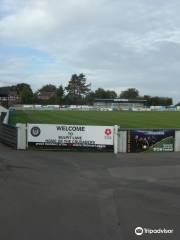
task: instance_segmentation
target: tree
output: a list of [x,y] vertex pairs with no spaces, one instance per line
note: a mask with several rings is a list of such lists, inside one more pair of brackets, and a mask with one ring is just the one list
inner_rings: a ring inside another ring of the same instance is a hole
[[30,85],[25,83],[20,83],[16,85],[11,87],[11,90],[13,90],[17,91],[17,93],[20,97],[22,105],[23,104],[31,104],[32,102],[33,96],[33,92]]
[[102,88],[97,88],[99,89],[95,90],[95,98],[101,99],[105,99],[106,97],[106,91]]
[[19,95],[24,88],[25,88],[29,90],[29,92],[31,92],[33,94],[32,90],[30,85],[26,83],[20,83],[11,87],[12,90],[16,90]]
[[86,84],[86,78],[84,74],[82,73],[78,76],[80,87],[80,92],[81,96],[86,96],[90,90],[90,88],[91,84]]
[[107,98],[106,96],[106,98],[110,99],[114,99],[117,98],[117,93],[116,92],[111,90],[107,90],[106,93]]
[[121,92],[120,97],[120,98],[129,99],[137,99],[139,96],[139,91],[137,89],[133,88],[130,88],[126,90]]
[[95,100],[95,93],[92,91],[91,91],[86,95],[85,102],[87,104],[93,105],[93,104]]
[[40,93],[41,91],[44,92],[55,92],[56,90],[56,86],[51,84],[46,84],[48,85],[44,85],[40,90],[39,88]]
[[21,103],[24,104],[32,104],[33,99],[33,95],[32,91],[28,88],[27,87],[23,87],[20,91],[20,95]]
[[82,73],[78,75],[76,74],[72,75],[71,80],[69,82],[67,87],[65,88],[67,92],[68,93],[66,99],[70,102],[68,103],[75,104],[79,104],[83,102],[83,100],[90,90],[90,84],[86,84],[86,78],[84,74]]
[[173,104],[173,102],[172,98],[164,97],[159,97],[157,96],[153,97],[146,95],[145,94],[143,98],[147,101],[146,105],[147,103],[147,106],[169,106]]
[[56,90],[56,94],[57,102],[58,104],[62,104],[62,103],[64,96],[64,89],[62,85],[60,85]]
[[38,95],[38,91],[37,91],[33,93],[32,102],[34,104],[38,104],[39,102]]
[[104,88],[98,88],[95,92],[95,98],[104,99],[112,99],[117,98],[117,95],[115,91],[107,90],[102,89]]
[[159,97],[155,96],[157,97],[152,97],[151,100],[151,105],[156,106],[167,106],[172,105],[173,102],[171,98],[163,97]]

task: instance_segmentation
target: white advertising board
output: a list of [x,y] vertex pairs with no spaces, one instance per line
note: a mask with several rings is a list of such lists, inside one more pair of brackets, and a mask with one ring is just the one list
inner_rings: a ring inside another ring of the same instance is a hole
[[113,138],[114,132],[113,134],[114,127],[112,126],[96,126],[74,125],[66,125],[44,124],[28,124],[28,144],[38,146],[58,146],[91,147],[100,147],[113,146]]

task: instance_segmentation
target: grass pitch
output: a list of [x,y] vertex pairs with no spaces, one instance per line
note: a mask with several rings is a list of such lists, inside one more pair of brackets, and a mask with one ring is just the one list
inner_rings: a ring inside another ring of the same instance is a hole
[[27,111],[17,111],[10,114],[10,124],[23,123],[36,123],[59,124],[63,124],[92,125],[118,125],[122,128],[180,128],[180,112],[108,112],[86,111],[36,111],[31,110]]

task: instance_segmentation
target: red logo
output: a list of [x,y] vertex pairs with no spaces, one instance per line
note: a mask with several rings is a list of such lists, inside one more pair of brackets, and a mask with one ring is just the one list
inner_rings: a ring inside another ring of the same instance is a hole
[[110,136],[112,132],[111,129],[105,129],[105,135],[109,136],[109,134]]

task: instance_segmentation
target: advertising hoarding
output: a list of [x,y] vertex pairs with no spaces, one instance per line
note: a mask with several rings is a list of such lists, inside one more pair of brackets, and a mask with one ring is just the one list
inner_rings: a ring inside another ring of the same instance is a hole
[[114,135],[112,126],[96,126],[74,125],[65,125],[45,124],[28,124],[28,146],[45,147],[49,147],[53,148],[62,147],[71,147],[104,148],[108,148],[113,147],[113,135]]
[[128,152],[170,152],[174,151],[175,133],[175,131],[173,130],[129,130],[128,133]]

